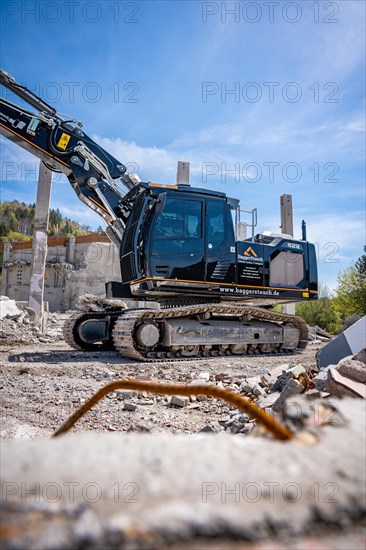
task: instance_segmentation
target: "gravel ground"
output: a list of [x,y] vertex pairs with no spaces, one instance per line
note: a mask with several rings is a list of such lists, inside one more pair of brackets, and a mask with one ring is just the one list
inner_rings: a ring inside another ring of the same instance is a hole
[[[157,381],[188,383],[201,377],[212,384],[222,380],[224,387],[237,389],[245,377],[265,373],[284,363],[315,365],[315,354],[320,345],[312,344],[300,355],[224,357],[176,362],[142,363],[124,359],[115,352],[81,352],[73,350],[62,341],[60,327],[66,316],[61,315],[58,325],[54,315],[51,325],[52,336],[47,336],[36,343],[12,343],[10,338],[2,339],[0,348],[1,402],[2,425],[0,435],[1,439],[32,439],[51,435],[75,409],[100,388],[109,382],[127,377],[151,379]],[[174,433],[194,433],[213,421],[229,420],[230,406],[222,401],[214,399],[192,401],[183,408],[171,405],[168,397],[142,393],[121,391],[108,395],[74,427],[73,431],[166,431]],[[133,411],[124,410],[126,401],[137,408]]]

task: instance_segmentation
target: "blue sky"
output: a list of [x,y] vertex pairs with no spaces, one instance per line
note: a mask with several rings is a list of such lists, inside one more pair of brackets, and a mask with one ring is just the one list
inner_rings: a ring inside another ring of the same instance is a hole
[[[1,66],[19,81],[38,93],[58,110],[83,121],[85,130],[144,180],[165,183],[175,183],[177,160],[191,161],[191,183],[196,186],[222,190],[240,200],[244,209],[258,208],[258,231],[279,231],[279,196],[284,193],[293,194],[295,236],[301,237],[301,219],[307,220],[309,239],[318,244],[320,281],[334,289],[338,272],[347,267],[361,255],[365,239],[365,57],[365,4],[361,1],[318,2],[302,0],[291,2],[112,1],[28,2],[6,1],[2,3]],[[1,200],[35,201],[37,160],[1,137],[2,167]],[[103,223],[79,201],[65,178],[56,177],[53,184],[52,207],[60,209],[63,214],[95,228]]]

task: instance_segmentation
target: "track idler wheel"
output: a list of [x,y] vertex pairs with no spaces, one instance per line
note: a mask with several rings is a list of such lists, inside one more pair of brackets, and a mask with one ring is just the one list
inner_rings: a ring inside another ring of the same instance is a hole
[[93,317],[88,314],[84,315],[81,315],[76,318],[71,318],[65,323],[64,332],[65,341],[74,348],[86,351],[115,351],[115,347],[111,339],[110,332],[111,319],[109,317],[103,318]]

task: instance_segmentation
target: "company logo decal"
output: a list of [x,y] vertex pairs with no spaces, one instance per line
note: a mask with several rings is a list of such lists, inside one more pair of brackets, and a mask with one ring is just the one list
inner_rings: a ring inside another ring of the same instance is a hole
[[258,257],[255,251],[249,246],[244,252],[244,256],[249,257]]

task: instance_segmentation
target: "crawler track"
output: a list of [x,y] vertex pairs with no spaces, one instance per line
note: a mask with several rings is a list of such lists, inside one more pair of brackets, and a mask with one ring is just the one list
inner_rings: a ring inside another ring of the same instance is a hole
[[[254,307],[242,307],[227,305],[214,304],[206,305],[188,306],[157,311],[151,310],[128,310],[123,312],[116,321],[113,333],[113,339],[115,347],[122,355],[131,359],[148,362],[186,360],[213,355],[231,355],[230,351],[221,353],[212,347],[212,352],[203,351],[202,345],[194,356],[183,356],[178,352],[166,350],[158,347],[152,350],[139,349],[134,338],[134,330],[137,324],[145,320],[161,321],[165,319],[172,318],[203,315],[207,313],[237,316],[247,315],[258,321],[268,321],[286,323],[291,323],[300,330],[300,336],[298,350],[304,349],[307,343],[308,331],[305,321],[299,317],[277,313]],[[257,352],[262,353],[260,345]]]

